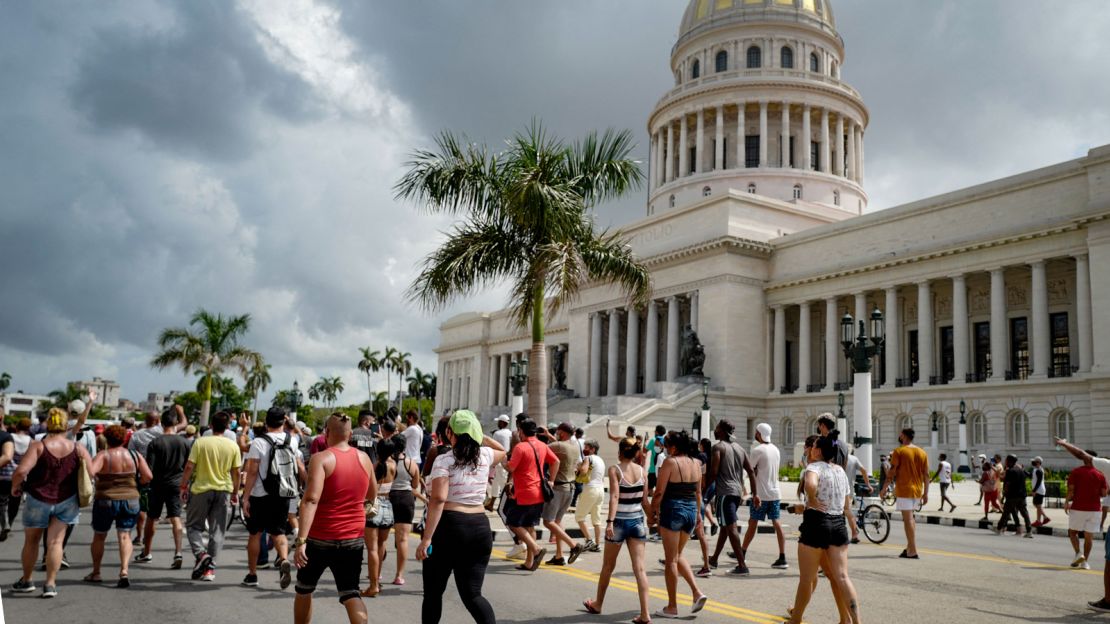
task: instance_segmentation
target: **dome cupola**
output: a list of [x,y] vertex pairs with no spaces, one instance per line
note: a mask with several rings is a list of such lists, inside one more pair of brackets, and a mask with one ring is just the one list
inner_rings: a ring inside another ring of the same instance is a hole
[[679,33],[680,42],[686,36],[695,36],[701,29],[714,28],[735,23],[754,22],[779,22],[807,24],[827,31],[836,36],[835,21],[829,0],[691,0],[684,14]]

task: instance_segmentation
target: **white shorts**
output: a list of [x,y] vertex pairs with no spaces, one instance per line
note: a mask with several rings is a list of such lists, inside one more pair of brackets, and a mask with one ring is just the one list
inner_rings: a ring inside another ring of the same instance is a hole
[[896,499],[895,507],[896,511],[917,511],[920,505],[920,499],[916,498],[902,498],[900,497]]
[[295,497],[289,500],[289,505],[288,514],[297,515],[299,514],[300,497]]
[[1096,534],[1100,532],[1101,518],[1101,511],[1083,511],[1071,510],[1068,517],[1069,521],[1069,530],[1074,531]]

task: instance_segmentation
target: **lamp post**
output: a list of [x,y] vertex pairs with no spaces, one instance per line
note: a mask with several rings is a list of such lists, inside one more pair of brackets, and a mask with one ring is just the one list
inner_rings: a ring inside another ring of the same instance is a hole
[[695,413],[695,425],[693,429],[695,439],[699,441],[702,435],[707,435],[711,428],[711,410],[708,402],[709,384],[710,378],[703,378],[703,386],[702,390],[703,398],[703,402],[700,413]]
[[592,422],[591,413],[591,408],[588,404],[586,407],[586,423],[589,424]]
[[957,469],[957,473],[970,474],[971,470],[969,464],[969,454],[967,440],[966,402],[961,400],[959,406],[960,413],[959,428],[959,465]]
[[854,372],[853,406],[855,435],[853,441],[855,452],[865,469],[869,472],[873,470],[872,449],[871,395],[872,391],[871,376],[871,359],[882,351],[885,334],[885,327],[882,312],[876,307],[870,316],[871,344],[868,344],[867,327],[863,319],[858,320],[858,337],[855,329],[856,323],[850,314],[846,314],[841,321],[841,344]]
[[513,393],[511,407],[512,416],[514,417],[524,411],[523,388],[527,381],[527,371],[528,359],[524,359],[510,364],[510,381]]
[[296,418],[299,408],[302,402],[302,394],[299,388],[298,382],[294,380],[293,388],[289,396],[288,403],[289,401],[289,406],[295,418]]
[[930,446],[935,449],[939,447],[939,433],[938,424],[939,416],[937,411],[933,411],[931,416],[930,439]]
[[842,432],[846,433],[847,427],[847,418],[844,412],[845,397],[842,391],[838,395],[838,400],[837,429]]

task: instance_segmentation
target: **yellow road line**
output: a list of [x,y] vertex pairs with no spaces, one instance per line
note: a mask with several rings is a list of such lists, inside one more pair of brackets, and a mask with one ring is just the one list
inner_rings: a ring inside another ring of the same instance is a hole
[[[919,548],[919,554],[925,554],[997,563],[1048,570],[1059,570],[1085,574],[1102,576],[1103,572],[1095,570],[1085,570],[1063,565],[1041,563],[997,556]],[[904,549],[905,545],[892,545],[882,544],[878,547],[888,549]]]

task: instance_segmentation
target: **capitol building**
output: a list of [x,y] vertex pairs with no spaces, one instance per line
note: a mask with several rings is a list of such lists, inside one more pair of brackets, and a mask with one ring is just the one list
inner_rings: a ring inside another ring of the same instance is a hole
[[[679,352],[688,326],[704,347],[712,417],[732,420],[740,438],[750,440],[756,423],[770,423],[777,444],[790,447],[814,431],[817,414],[837,410],[838,393],[844,392],[850,435],[870,436],[878,453],[896,448],[898,431],[913,426],[918,444],[957,458],[960,418],[964,418],[969,453],[1043,455],[1049,467],[1069,463],[1051,440],[1056,434],[1098,451],[1110,452],[1110,181],[1110,145],[1093,149],[1085,157],[868,214],[865,146],[870,115],[862,94],[840,78],[846,50],[828,0],[690,0],[669,59],[675,85],[663,94],[647,120],[648,194],[644,217],[619,228],[652,274],[654,290],[650,304],[638,310],[612,286],[598,283],[583,289],[580,298],[547,322],[548,363],[560,360],[564,366],[551,372],[550,420],[585,424],[588,407],[595,437],[603,438],[604,421],[688,429],[703,400],[702,385],[684,377]],[[440,327],[437,409],[469,408],[489,419],[510,409],[512,365],[530,352],[530,331],[512,326],[509,310],[460,314]],[[872,362],[871,432],[852,431],[852,373],[841,344],[841,318],[867,319],[876,308],[885,316],[885,346]]]

